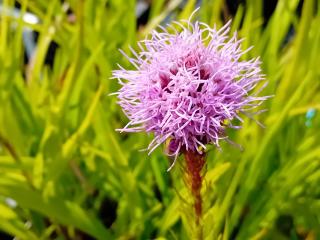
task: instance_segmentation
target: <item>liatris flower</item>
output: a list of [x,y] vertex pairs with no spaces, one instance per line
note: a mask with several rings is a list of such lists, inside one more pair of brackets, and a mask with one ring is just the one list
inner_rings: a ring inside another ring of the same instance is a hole
[[[175,26],[169,25],[169,27],[174,33],[169,33],[164,27],[159,27],[161,31],[153,31],[150,37],[138,43],[140,49],[138,53],[130,48],[134,56],[132,59],[122,52],[136,69],[134,70],[126,70],[120,66],[120,70],[113,71],[113,76],[118,79],[122,87],[117,93],[120,105],[130,121],[121,131],[133,132],[144,131],[154,133],[154,138],[147,149],[151,152],[168,139],[166,154],[175,156],[175,160],[168,170],[172,168],[179,154],[183,153],[185,157],[185,170],[193,200],[197,238],[202,239],[202,229],[201,225],[202,207],[201,187],[203,178],[202,171],[205,164],[205,150],[207,144],[213,144],[218,147],[221,139],[228,140],[225,129],[241,127],[232,125],[232,119],[243,121],[239,114],[244,114],[250,117],[255,113],[250,111],[260,105],[267,97],[261,97],[251,93],[258,83],[264,80],[260,67],[260,62],[257,58],[249,61],[241,60],[241,56],[250,49],[242,51],[240,45],[243,40],[238,40],[235,33],[232,37],[228,36],[230,22],[218,30],[200,22],[191,23],[190,19],[187,21],[175,22]],[[174,26],[182,29],[179,33]]]
[[249,50],[242,51],[240,45],[243,40],[238,40],[236,34],[231,37],[227,37],[230,30],[229,22],[219,30],[212,28],[201,22],[193,23],[189,20],[174,23],[183,30],[179,33],[174,26],[168,25],[173,34],[160,26],[161,31],[153,31],[150,38],[139,42],[138,45],[140,49],[138,53],[130,48],[134,56],[132,59],[122,52],[129,60],[136,69],[132,70],[121,69],[113,72],[113,76],[118,79],[122,87],[118,93],[119,103],[130,121],[121,131],[132,132],[144,131],[154,133],[154,138],[147,149],[151,152],[162,143],[169,139],[167,150],[168,155],[177,155],[185,151],[196,151],[201,155],[207,144],[213,144],[219,147],[219,140],[227,138],[225,131],[227,127],[234,128],[240,128],[231,124],[231,120],[236,119],[243,121],[239,114],[251,114],[251,110],[261,104],[267,97],[259,97],[250,93],[260,81],[264,79],[260,68],[260,62],[257,58],[246,62],[240,59],[243,54]]

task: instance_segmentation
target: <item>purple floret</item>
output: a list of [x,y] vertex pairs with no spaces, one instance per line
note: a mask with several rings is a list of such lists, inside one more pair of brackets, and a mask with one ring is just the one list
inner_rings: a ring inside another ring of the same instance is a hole
[[153,31],[150,38],[137,43],[140,48],[138,52],[131,49],[134,57],[130,58],[125,55],[136,69],[128,70],[121,67],[113,72],[113,76],[118,79],[122,87],[117,93],[120,105],[130,121],[121,131],[132,132],[146,131],[154,134],[154,138],[147,149],[151,152],[163,142],[169,140],[167,151],[168,155],[177,155],[183,151],[196,151],[200,153],[206,148],[205,144],[213,144],[219,147],[219,140],[227,138],[225,131],[226,127],[236,128],[240,127],[231,125],[231,121],[235,118],[243,122],[238,113],[247,114],[262,103],[267,97],[259,97],[255,95],[248,95],[263,78],[258,58],[248,61],[244,61],[239,58],[247,51],[241,51],[240,44],[242,40],[238,40],[235,33],[232,37],[228,36],[230,28],[228,23],[218,31],[201,22],[180,21],[174,25],[183,31],[179,32],[170,24],[168,30],[161,27],[161,31]]

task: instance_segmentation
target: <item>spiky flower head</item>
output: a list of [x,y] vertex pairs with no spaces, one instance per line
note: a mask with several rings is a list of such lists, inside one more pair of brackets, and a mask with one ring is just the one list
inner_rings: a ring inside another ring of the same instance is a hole
[[258,58],[247,61],[241,60],[241,56],[249,50],[242,51],[240,45],[242,40],[237,39],[236,33],[229,37],[230,26],[229,22],[219,30],[210,27],[204,23],[197,21],[193,23],[189,20],[174,23],[167,28],[159,27],[160,31],[153,31],[150,37],[138,42],[139,51],[137,52],[130,48],[134,56],[132,59],[122,52],[134,66],[135,70],[128,70],[121,67],[113,72],[113,77],[117,78],[122,87],[117,93],[120,105],[130,121],[121,131],[132,132],[143,131],[154,134],[154,138],[147,149],[151,152],[164,141],[168,140],[167,154],[176,156],[183,151],[196,151],[200,153],[206,148],[205,144],[213,144],[219,147],[219,140],[227,138],[225,131],[228,127],[239,128],[231,124],[231,120],[238,119],[242,122],[239,113],[252,114],[251,110],[261,104],[267,97],[259,97],[255,94],[250,94],[257,84],[265,78],[261,73],[260,62]]

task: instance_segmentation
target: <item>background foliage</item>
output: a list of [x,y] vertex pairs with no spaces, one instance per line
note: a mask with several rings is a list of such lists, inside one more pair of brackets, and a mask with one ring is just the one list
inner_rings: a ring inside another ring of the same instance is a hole
[[[13,16],[7,10],[14,6],[14,0],[4,0],[2,4],[0,26],[0,221],[1,239],[12,239],[12,235],[21,239],[192,239],[194,230],[190,198],[184,186],[183,160],[169,174],[166,170],[170,163],[159,149],[150,155],[139,150],[145,148],[152,137],[144,134],[118,134],[114,129],[122,126],[127,122],[116,102],[116,98],[107,95],[119,88],[116,81],[109,78],[117,63],[130,66],[117,49],[121,48],[128,53],[128,47],[143,37],[158,24],[188,17],[198,3],[201,7],[198,16],[202,21],[219,26],[233,17],[232,30],[237,30],[240,37],[244,37],[243,48],[255,46],[245,57],[261,56],[264,71],[269,82],[264,91],[265,95],[275,95],[262,106],[269,110],[256,118],[267,126],[263,129],[251,120],[246,121],[240,131],[229,133],[231,139],[242,146],[242,150],[228,144],[223,144],[223,152],[210,149],[203,192],[205,203],[203,224],[205,239],[320,239],[320,117],[318,112],[320,108],[320,0],[278,0],[272,12],[266,12],[266,1],[258,0],[236,1],[204,0],[200,3],[194,0],[153,1],[146,23],[137,24],[135,1],[119,0],[64,0],[19,0],[21,12],[33,12],[41,21],[31,24],[19,15]],[[32,56],[26,60],[24,33],[31,30],[37,33],[36,49]],[[57,47],[54,56],[51,51],[53,41]]]

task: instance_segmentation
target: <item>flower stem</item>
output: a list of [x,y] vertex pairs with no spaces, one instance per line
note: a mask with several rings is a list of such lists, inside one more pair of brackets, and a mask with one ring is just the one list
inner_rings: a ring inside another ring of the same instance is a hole
[[205,164],[205,156],[204,154],[200,154],[197,152],[190,151],[186,151],[185,154],[186,167],[186,171],[187,177],[190,182],[190,189],[194,199],[193,208],[194,206],[195,219],[195,223],[198,230],[197,232],[198,239],[202,239],[202,228],[201,224],[202,212],[202,203],[201,190],[203,177],[201,172]]

